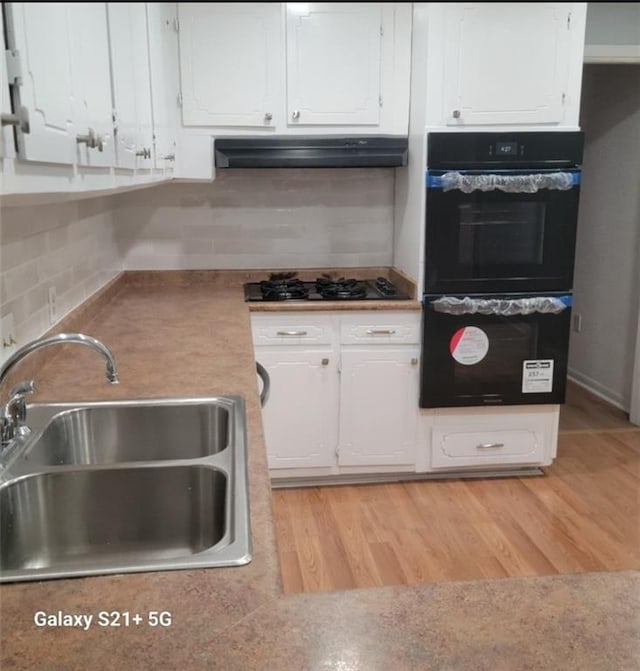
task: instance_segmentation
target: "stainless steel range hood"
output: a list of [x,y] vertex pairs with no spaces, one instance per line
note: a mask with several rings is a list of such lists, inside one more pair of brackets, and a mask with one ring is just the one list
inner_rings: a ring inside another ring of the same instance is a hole
[[301,167],[324,168],[371,167],[395,167],[407,165],[408,147],[408,138],[403,136],[368,136],[364,137],[352,136],[294,136],[250,137],[220,137],[214,140],[214,160],[216,168],[292,168]]

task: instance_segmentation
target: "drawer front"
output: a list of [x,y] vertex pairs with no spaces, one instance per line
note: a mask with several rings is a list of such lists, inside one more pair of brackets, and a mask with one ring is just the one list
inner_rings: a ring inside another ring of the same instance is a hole
[[330,345],[333,341],[333,334],[332,321],[328,318],[323,318],[316,315],[307,316],[303,315],[293,315],[285,317],[281,315],[276,316],[268,315],[251,315],[253,342],[255,346],[266,345],[305,345],[314,344]]
[[340,327],[340,343],[345,344],[416,344],[420,342],[420,313],[389,313],[379,312],[370,314],[346,315],[341,318]]
[[544,454],[544,436],[540,431],[533,429],[512,429],[470,432],[455,430],[450,428],[434,427],[432,431],[432,468],[454,468],[468,466],[484,466],[518,464],[533,464],[542,462]]

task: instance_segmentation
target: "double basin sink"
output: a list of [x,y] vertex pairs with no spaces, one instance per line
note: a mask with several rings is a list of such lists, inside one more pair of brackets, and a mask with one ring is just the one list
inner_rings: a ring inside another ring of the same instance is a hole
[[251,561],[246,442],[246,412],[243,398],[231,397],[61,404],[34,404],[27,407],[27,420],[32,432],[14,452],[0,473],[0,582],[131,572],[235,566]]

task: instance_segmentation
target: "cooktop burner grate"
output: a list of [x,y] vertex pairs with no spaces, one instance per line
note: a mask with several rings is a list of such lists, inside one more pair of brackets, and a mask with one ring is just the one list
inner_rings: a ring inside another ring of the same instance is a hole
[[332,300],[361,299],[366,298],[367,290],[364,282],[353,279],[349,279],[341,278],[337,279],[325,278],[316,278],[316,289],[323,299]]
[[302,300],[307,298],[309,294],[309,290],[301,280],[292,278],[283,278],[281,279],[272,279],[260,282],[260,286],[262,294],[264,300],[271,301]]
[[401,291],[385,278],[379,277],[375,279],[335,278],[328,275],[318,277],[313,281],[304,281],[298,278],[296,272],[270,273],[269,280],[244,284],[245,300],[254,302],[263,301],[295,302],[316,301],[339,301],[386,300],[391,299],[406,300],[410,297]]

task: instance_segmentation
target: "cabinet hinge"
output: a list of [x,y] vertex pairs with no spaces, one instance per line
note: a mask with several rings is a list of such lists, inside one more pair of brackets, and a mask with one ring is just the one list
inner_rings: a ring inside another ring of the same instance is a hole
[[383,24],[380,24],[380,35],[383,36],[384,34],[384,28]]
[[563,92],[561,102],[562,100],[562,105],[565,105],[566,103],[566,93]]
[[182,93],[178,93],[177,96],[177,101],[178,107],[182,108],[183,104],[183,98]]
[[335,457],[337,461],[339,458],[339,448],[336,448],[335,453]]
[[22,72],[21,59],[19,51],[7,49],[5,51],[6,67],[9,84],[18,86],[22,85]]
[[382,107],[383,105],[383,99],[381,95],[379,97],[379,107]]
[[173,27],[175,32],[178,33],[180,32],[180,25],[179,20],[176,16],[173,20]]
[[570,30],[571,26],[571,17],[572,15],[570,11],[567,16],[567,29]]

